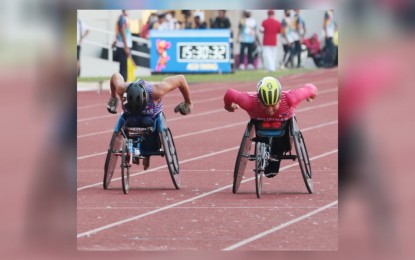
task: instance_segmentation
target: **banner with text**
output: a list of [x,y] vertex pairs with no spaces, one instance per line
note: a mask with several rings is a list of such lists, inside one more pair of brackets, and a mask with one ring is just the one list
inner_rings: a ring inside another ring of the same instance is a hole
[[230,43],[230,30],[210,29],[202,30],[192,29],[190,30],[180,30],[164,31],[150,30],[150,37],[151,44],[150,53],[150,66],[152,73],[227,73],[231,72],[231,65],[230,58],[231,54]]

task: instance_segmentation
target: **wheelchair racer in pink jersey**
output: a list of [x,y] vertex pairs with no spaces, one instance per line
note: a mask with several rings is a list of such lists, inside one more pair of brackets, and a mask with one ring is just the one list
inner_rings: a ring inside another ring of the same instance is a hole
[[[233,112],[237,109],[241,108],[247,112],[251,119],[262,121],[262,127],[267,128],[279,128],[282,122],[288,120],[294,116],[296,107],[300,102],[305,100],[310,101],[316,98],[317,94],[317,88],[312,84],[305,84],[304,87],[300,88],[283,91],[280,82],[276,79],[272,77],[265,77],[258,82],[256,92],[240,92],[234,89],[228,89],[224,97],[224,107],[228,112]],[[289,144],[286,139],[281,139],[275,138],[271,150],[271,154],[281,154],[288,149]],[[266,177],[274,177],[279,170],[280,161],[269,163],[265,170]]]

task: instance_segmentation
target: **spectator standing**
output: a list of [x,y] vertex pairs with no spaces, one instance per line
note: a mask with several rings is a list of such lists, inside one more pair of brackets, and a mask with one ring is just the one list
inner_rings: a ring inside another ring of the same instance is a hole
[[325,45],[326,53],[324,62],[324,66],[327,67],[332,67],[334,62],[335,56],[335,48],[333,40],[334,35],[335,31],[335,26],[333,9],[329,9],[331,10],[326,11],[324,16],[324,20],[323,27],[325,38]]
[[207,26],[206,22],[200,20],[202,19],[197,15],[194,17],[195,26],[194,29],[206,29],[207,27]]
[[82,41],[86,36],[89,32],[89,30],[86,26],[85,23],[78,18],[77,19],[77,75],[79,78],[80,74],[80,61],[81,47]]
[[143,25],[141,29],[140,36],[141,38],[148,39],[149,35],[149,32],[151,24],[151,19],[152,17],[150,16],[147,21],[146,24]]
[[262,26],[260,30],[263,34],[263,54],[262,52],[265,67],[268,72],[274,72],[276,69],[277,47],[277,36],[281,31],[281,23],[274,18],[274,11],[269,9],[267,13],[269,17],[262,22]]
[[211,28],[224,29],[229,29],[231,26],[230,20],[226,17],[226,10],[220,10],[218,11],[218,15],[215,19],[211,26]]
[[[283,69],[288,66],[289,63],[293,68],[293,64],[292,60],[294,53],[294,48],[292,36],[291,24],[291,20],[290,16],[291,14],[290,10],[284,10],[284,17],[282,21],[282,37],[284,54],[283,59],[283,63],[281,67],[281,69]],[[287,56],[288,54],[288,59],[289,60],[285,61]]]
[[257,38],[256,29],[257,31],[257,25],[255,20],[251,16],[251,11],[243,11],[243,17],[239,23],[238,30],[237,41],[240,42],[240,53],[239,60],[240,62],[239,69],[244,70],[245,68],[244,62],[245,54],[245,50],[247,49],[248,60],[248,64],[247,69],[254,69],[253,62],[253,57],[252,53],[254,48],[255,41]]
[[204,11],[200,10],[194,10],[194,17],[198,16],[200,17],[200,21],[203,22],[205,22],[205,16]]
[[168,28],[169,30],[173,30],[176,29],[177,18],[176,20],[175,15],[175,11],[171,11],[166,14],[166,21],[168,24]]
[[191,15],[191,11],[189,10],[182,10],[182,13],[184,17],[183,29],[192,29],[192,24],[190,20]]
[[159,14],[158,15],[158,19],[157,23],[154,24],[153,29],[161,31],[165,30],[169,30],[169,24],[166,19],[166,14],[161,13]]
[[335,47],[335,55],[333,63],[333,66],[338,66],[338,31],[337,24],[335,24],[335,30],[333,38],[333,42]]
[[301,54],[302,50],[301,47],[304,37],[306,31],[305,30],[305,23],[301,16],[300,15],[300,10],[296,9],[295,11],[295,15],[293,21],[292,33],[294,46],[295,55],[297,56],[297,68],[301,68]]
[[153,29],[154,25],[157,23],[158,19],[158,17],[156,13],[151,13],[149,20],[150,20],[149,26],[149,30]]
[[116,48],[116,57],[120,64],[119,67],[119,72],[126,81],[127,79],[127,62],[130,57],[133,61],[130,50],[132,47],[132,35],[130,29],[126,10],[122,10],[122,14],[119,16],[116,27],[116,40],[115,44]]

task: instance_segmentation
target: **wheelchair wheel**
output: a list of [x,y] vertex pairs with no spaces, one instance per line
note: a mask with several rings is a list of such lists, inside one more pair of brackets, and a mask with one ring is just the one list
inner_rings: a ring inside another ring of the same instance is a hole
[[310,194],[313,193],[313,186],[312,175],[311,166],[307,150],[302,133],[300,132],[302,131],[298,131],[294,133],[294,140],[296,152],[297,152],[298,160],[302,174],[305,184],[307,189]]
[[236,193],[238,190],[245,171],[247,163],[249,159],[252,142],[251,140],[254,134],[254,129],[251,124],[248,124],[244,133],[238,153],[236,161],[234,170],[233,187],[233,193]]
[[265,159],[265,143],[257,142],[256,141],[255,162],[255,174],[256,192],[257,198],[260,198],[262,193],[262,178],[264,173],[266,157]]
[[174,142],[171,132],[169,128],[166,128],[161,131],[161,137],[166,160],[171,177],[174,185],[176,189],[180,189],[181,180],[180,175],[180,171],[179,162]]
[[124,140],[122,143],[122,156],[121,169],[122,187],[124,194],[127,194],[129,190],[129,179],[130,171],[129,160],[130,152],[129,154],[127,143],[124,138]]
[[112,136],[108,150],[104,168],[103,188],[106,189],[109,187],[117,162],[118,158],[119,157],[115,154],[120,154],[121,145],[123,138],[121,134],[121,133],[114,132]]

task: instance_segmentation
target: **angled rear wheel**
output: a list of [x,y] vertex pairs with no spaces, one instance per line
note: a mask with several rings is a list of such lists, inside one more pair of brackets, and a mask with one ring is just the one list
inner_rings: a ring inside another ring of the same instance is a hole
[[109,187],[115,168],[117,163],[118,157],[121,153],[121,145],[123,138],[121,134],[121,133],[114,132],[111,139],[109,146],[105,163],[104,167],[103,188],[106,189]]
[[310,194],[313,193],[313,188],[312,173],[311,166],[307,150],[302,133],[300,132],[302,131],[297,131],[294,135],[294,140],[296,152],[297,152],[298,160],[302,174],[305,184],[307,189]]
[[245,130],[238,153],[234,169],[233,188],[233,193],[236,193],[238,190],[241,182],[249,159],[251,146],[252,144],[252,139],[255,131],[251,124],[248,124]]
[[179,162],[174,142],[173,137],[169,128],[164,128],[166,129],[162,129],[161,134],[162,143],[165,154],[165,156],[169,171],[174,185],[176,189],[180,189],[181,182]]

